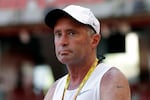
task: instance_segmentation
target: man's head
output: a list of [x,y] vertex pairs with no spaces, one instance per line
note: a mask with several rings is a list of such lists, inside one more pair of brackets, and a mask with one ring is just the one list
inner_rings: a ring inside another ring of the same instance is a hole
[[[89,58],[95,57],[96,55],[96,48],[98,44],[100,39],[99,28],[89,25],[91,24],[85,23],[87,24],[79,22],[78,20],[74,18],[70,15],[66,14],[67,13],[61,10],[53,10],[52,13],[51,12],[48,14],[46,18],[54,18],[54,20],[52,19],[46,19],[46,23],[53,29],[54,35],[55,50],[57,58],[59,59],[59,61],[65,64],[73,64],[78,63],[86,59],[89,60]],[[94,22],[98,23],[95,25],[99,25],[99,22],[97,22],[98,20]],[[84,11],[89,11],[89,9],[88,9]],[[54,17],[55,13],[57,15]],[[84,9],[86,9],[87,8],[83,8]],[[50,15],[51,13],[53,15]],[[77,8],[79,7],[78,5]],[[49,16],[54,16],[52,17]],[[82,9],[81,7],[81,11]],[[78,10],[80,10],[79,8]],[[77,12],[76,14],[78,14]],[[89,23],[91,23],[90,21]],[[55,18],[56,17],[58,18]]]
[[68,6],[63,9],[55,9],[51,11],[46,15],[45,20],[46,25],[47,25],[51,28],[53,29],[58,19],[64,16],[68,16],[83,24],[90,26],[98,35],[100,32],[100,24],[96,17],[94,15],[91,11],[90,9],[83,7],[75,5],[70,5]]

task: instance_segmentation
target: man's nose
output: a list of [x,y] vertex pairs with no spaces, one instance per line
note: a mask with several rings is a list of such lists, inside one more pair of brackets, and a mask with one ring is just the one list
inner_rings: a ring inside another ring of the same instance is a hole
[[67,36],[66,35],[62,35],[62,36],[59,41],[60,41],[60,45],[65,46],[67,46],[69,44],[69,40]]

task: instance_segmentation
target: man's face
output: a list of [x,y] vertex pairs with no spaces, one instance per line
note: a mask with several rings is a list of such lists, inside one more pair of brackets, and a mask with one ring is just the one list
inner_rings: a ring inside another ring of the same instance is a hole
[[73,64],[78,63],[87,57],[91,55],[90,54],[92,51],[93,47],[92,42],[93,40],[92,35],[91,35],[87,33],[87,29],[82,25],[69,18],[60,18],[56,23],[54,27],[54,37],[55,49],[56,55],[59,61],[63,63],[64,64]]

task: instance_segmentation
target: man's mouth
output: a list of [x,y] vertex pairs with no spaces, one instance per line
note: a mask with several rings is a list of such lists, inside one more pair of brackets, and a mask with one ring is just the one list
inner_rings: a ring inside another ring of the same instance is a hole
[[58,53],[61,55],[67,55],[71,52],[68,50],[62,50]]

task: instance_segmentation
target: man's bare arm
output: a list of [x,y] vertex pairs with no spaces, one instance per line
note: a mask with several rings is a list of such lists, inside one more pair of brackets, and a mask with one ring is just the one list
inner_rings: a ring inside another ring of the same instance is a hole
[[125,77],[119,70],[115,68],[112,68],[107,72],[106,73],[102,79],[100,92],[100,100],[131,100],[130,90],[129,86],[128,81]]

